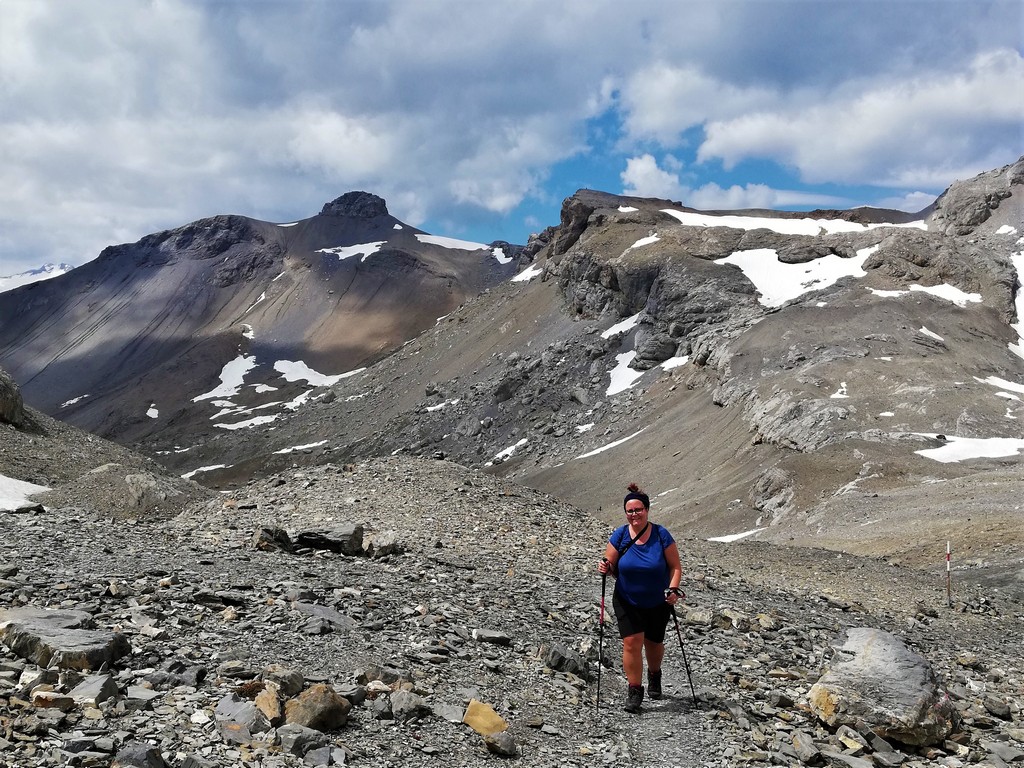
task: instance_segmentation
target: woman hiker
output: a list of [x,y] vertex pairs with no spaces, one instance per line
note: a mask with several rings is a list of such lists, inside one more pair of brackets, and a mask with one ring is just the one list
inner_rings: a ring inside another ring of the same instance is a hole
[[648,689],[651,699],[659,699],[662,694],[662,665],[666,628],[674,605],[682,594],[679,588],[682,573],[677,545],[668,530],[649,521],[649,498],[635,483],[629,485],[623,504],[627,522],[612,533],[598,568],[600,573],[613,575],[616,579],[613,595],[613,607],[623,645],[623,668],[629,685],[625,712],[639,713],[644,696],[643,675],[643,658],[646,653]]

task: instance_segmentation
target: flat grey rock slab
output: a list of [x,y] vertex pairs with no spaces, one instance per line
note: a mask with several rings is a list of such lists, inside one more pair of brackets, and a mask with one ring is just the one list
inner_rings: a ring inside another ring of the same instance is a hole
[[13,653],[42,667],[54,666],[65,669],[86,670],[98,669],[104,664],[112,664],[131,652],[130,642],[122,633],[104,630],[85,629],[90,619],[89,614],[73,611],[44,609],[24,607],[0,610],[0,639]]

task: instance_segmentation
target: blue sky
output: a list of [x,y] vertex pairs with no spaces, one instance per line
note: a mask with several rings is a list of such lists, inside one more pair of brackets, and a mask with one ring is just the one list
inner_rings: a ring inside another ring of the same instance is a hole
[[392,215],[432,233],[473,240],[525,242],[530,233],[557,223],[562,200],[579,188],[674,199],[700,209],[758,207],[801,209],[871,205],[918,211],[954,181],[1016,161],[1024,152],[1024,4],[1017,0],[695,0],[622,3],[600,0],[229,1],[153,0],[0,0],[0,276],[52,262],[85,263],[104,247],[215,214],[235,213],[280,223],[310,216],[346,190],[367,190],[385,197]]

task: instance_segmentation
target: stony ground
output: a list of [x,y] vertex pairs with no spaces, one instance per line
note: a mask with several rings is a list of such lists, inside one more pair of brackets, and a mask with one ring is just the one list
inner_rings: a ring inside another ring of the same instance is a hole
[[[687,605],[678,636],[669,628],[665,700],[648,703],[639,718],[622,714],[621,647],[610,622],[602,646],[610,664],[601,674],[601,706],[595,706],[600,582],[595,566],[609,527],[545,495],[444,462],[395,458],[351,466],[323,466],[283,472],[170,519],[117,520],[75,506],[5,516],[0,544],[0,610],[14,606],[58,607],[88,612],[99,629],[120,629],[130,639],[133,653],[113,667],[120,693],[97,707],[42,707],[32,696],[31,685],[48,681],[58,694],[77,682],[74,673],[50,674],[0,647],[0,766],[107,765],[126,742],[148,742],[175,768],[302,765],[302,758],[285,752],[272,728],[240,739],[220,723],[226,697],[251,698],[271,664],[297,671],[307,684],[325,682],[356,702],[345,725],[328,733],[334,752],[309,752],[307,761],[338,759],[365,766],[467,766],[502,760],[461,718],[472,699],[488,705],[508,723],[511,740],[501,747],[529,766],[717,766],[801,764],[790,743],[795,729],[812,734],[821,752],[846,753],[841,765],[880,765],[869,750],[855,750],[816,721],[804,699],[829,656],[829,645],[844,627],[865,626],[891,630],[928,658],[948,687],[965,720],[958,737],[929,752],[898,752],[904,766],[999,764],[1024,758],[1024,608],[1000,594],[958,584],[949,606],[941,574],[909,570],[878,560],[807,549],[682,540]],[[254,534],[284,530],[294,543],[303,532],[336,529],[347,523],[361,524],[378,557],[348,555],[302,545],[290,552],[254,547]],[[699,701],[692,701],[680,641]],[[586,671],[572,664],[590,658]]]
[[[31,409],[26,409],[26,424],[20,429],[0,420],[0,474],[53,489],[33,499],[46,507],[82,507],[116,518],[153,517],[167,518],[176,514],[192,503],[209,498],[214,494],[192,481],[169,473],[154,461],[117,444],[96,437]],[[132,477],[139,481],[131,484],[125,480]]]

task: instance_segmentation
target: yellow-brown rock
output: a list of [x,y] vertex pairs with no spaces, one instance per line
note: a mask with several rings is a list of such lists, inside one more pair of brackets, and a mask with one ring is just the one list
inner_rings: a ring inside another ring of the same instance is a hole
[[255,706],[268,718],[272,725],[276,726],[283,722],[285,714],[282,700],[278,686],[273,683],[267,683],[261,692],[255,697],[254,702]]
[[285,704],[285,719],[287,723],[292,723],[323,731],[328,731],[341,727],[346,723],[351,706],[350,702],[338,694],[328,685],[320,683],[311,686],[296,697]]
[[469,704],[463,718],[463,722],[479,734],[485,736],[503,731],[508,728],[508,723],[489,705],[474,699]]

